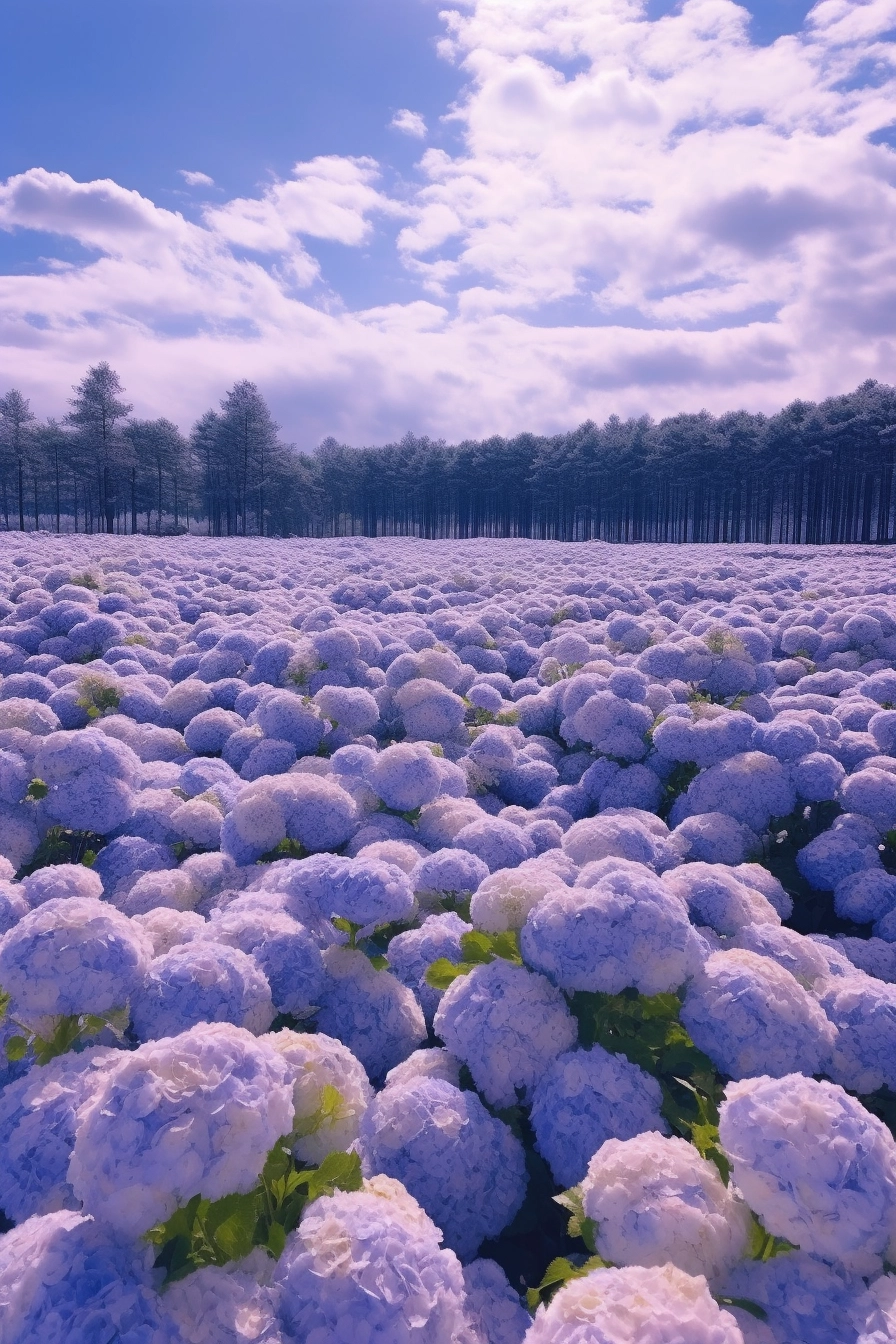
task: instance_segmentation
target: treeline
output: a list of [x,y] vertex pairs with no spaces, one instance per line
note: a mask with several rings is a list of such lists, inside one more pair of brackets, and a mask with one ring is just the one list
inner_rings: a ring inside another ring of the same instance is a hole
[[896,532],[893,473],[896,454],[896,388],[869,380],[853,392],[815,404],[798,400],[771,417],[738,410],[715,418],[706,411],[663,419],[611,417],[602,427],[589,421],[569,433],[448,443],[412,436],[384,447],[352,448],[329,438],[311,455],[284,443],[257,386],[241,381],[184,436],[170,420],[135,420],[115,372],[104,362],[87,371],[63,419],[39,423],[16,388],[0,399],[0,510],[3,528],[168,533],[190,530],[216,535],[313,536],[531,537],[562,540],[840,543],[892,541]]

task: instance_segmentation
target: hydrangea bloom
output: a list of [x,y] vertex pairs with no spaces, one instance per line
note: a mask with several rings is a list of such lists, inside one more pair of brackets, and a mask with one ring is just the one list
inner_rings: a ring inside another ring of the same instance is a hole
[[131,1006],[132,1023],[137,1036],[144,1041],[177,1035],[205,1022],[230,1023],[258,1035],[267,1031],[275,1015],[270,986],[257,961],[237,948],[204,937],[174,948],[150,964],[145,984],[135,993]]
[[418,1049],[387,1073],[384,1086],[401,1086],[408,1082],[423,1078],[438,1078],[460,1088],[461,1062],[444,1047]]
[[3,1344],[95,1344],[101,1340],[131,1340],[149,1344],[182,1344],[174,1326],[165,1322],[151,1269],[153,1253],[150,1247],[123,1244],[117,1232],[74,1211],[60,1211],[32,1218],[0,1238],[0,1310]]
[[464,1092],[439,1078],[419,1078],[400,1085],[393,1082],[371,1102],[361,1121],[360,1144],[367,1175],[381,1172],[400,1180],[443,1232],[446,1244],[465,1260],[474,1255],[484,1239],[497,1235],[509,1224],[522,1203],[527,1185],[525,1158],[522,1146],[505,1124],[490,1115],[474,1092]]
[[64,826],[107,834],[127,820],[133,811],[133,795],[131,789],[139,767],[138,756],[126,745],[96,729],[86,728],[77,731],[52,733],[44,739],[34,761],[35,773],[51,788],[45,802],[47,813]]
[[[720,1288],[723,1294],[756,1303],[766,1312],[768,1331],[775,1344],[789,1344],[797,1339],[802,1344],[856,1344],[856,1313],[864,1289],[863,1279],[841,1268],[827,1265],[805,1252],[797,1251],[765,1261],[746,1261],[737,1266],[721,1280]],[[734,1307],[733,1313],[743,1325],[745,1340],[751,1341],[750,1328],[755,1318]]]
[[743,1337],[732,1315],[719,1307],[711,1296],[705,1278],[690,1276],[669,1263],[655,1269],[638,1266],[596,1270],[565,1285],[546,1306],[539,1307],[524,1344],[643,1344],[735,1344],[743,1344]]
[[87,1211],[125,1236],[138,1237],[196,1194],[212,1199],[252,1189],[272,1146],[293,1127],[293,1084],[288,1063],[267,1044],[231,1024],[202,1024],[179,1036],[150,1043],[125,1056],[94,1095],[80,1121],[69,1171],[71,1185]]
[[515,868],[522,862],[533,857],[535,852],[533,843],[520,828],[496,818],[488,818],[465,825],[454,836],[453,843],[457,848],[464,849],[483,861],[492,873],[504,868]]
[[222,912],[215,912],[199,936],[213,943],[226,944],[252,956],[267,979],[275,1010],[301,1017],[309,1015],[319,1001],[324,981],[324,968],[319,948],[313,936],[300,924],[288,915],[230,908]]
[[748,924],[780,923],[780,916],[774,907],[761,892],[739,880],[737,874],[724,865],[699,862],[691,862],[663,875],[663,884],[683,900],[697,923],[708,925],[721,934],[731,936]]
[[117,1050],[95,1047],[78,1054],[66,1053],[5,1087],[0,1094],[0,1209],[16,1223],[35,1215],[77,1206],[66,1176],[74,1142],[78,1112],[102,1080],[104,1073],[122,1057]]
[[531,1318],[523,1306],[518,1294],[512,1289],[504,1272],[493,1260],[480,1258],[465,1266],[463,1272],[465,1291],[465,1313],[476,1344],[522,1344],[523,1338],[531,1323]]
[[836,1031],[830,1065],[826,1071],[834,1081],[851,1090],[863,1094],[871,1093],[883,1086],[896,1090],[896,985],[887,984],[869,975],[859,974],[830,981],[820,999],[821,1005]]
[[370,786],[388,807],[400,812],[410,812],[434,800],[440,792],[441,774],[437,760],[426,745],[405,743],[387,748],[377,756],[367,775]]
[[291,774],[287,776],[263,777],[247,785],[240,793],[222,828],[221,847],[239,864],[252,863],[286,839],[292,839],[311,852],[336,848],[349,838],[355,829],[357,817],[356,805],[350,795],[334,781],[307,774]]
[[442,996],[442,991],[435,989],[426,983],[425,976],[430,965],[441,957],[456,962],[462,961],[461,937],[473,928],[456,914],[451,912],[444,915],[428,916],[419,927],[397,935],[390,940],[388,948],[388,961],[393,974],[414,993],[422,1007],[427,1023],[431,1022]]
[[531,1114],[537,1149],[548,1162],[556,1182],[567,1188],[579,1183],[585,1175],[590,1158],[608,1138],[628,1139],[649,1129],[664,1133],[669,1129],[660,1112],[662,1092],[658,1081],[624,1056],[607,1052],[597,1044],[588,1049],[576,1049],[560,1055],[548,1068],[533,1090]]
[[751,751],[730,758],[700,773],[690,785],[686,794],[676,801],[671,817],[676,824],[686,817],[713,811],[723,812],[758,833],[765,829],[772,817],[788,815],[794,808],[796,795],[786,767],[773,757],[763,752]]
[[700,952],[683,907],[652,874],[636,875],[624,871],[607,874],[595,887],[562,889],[547,896],[530,912],[519,941],[526,962],[549,977],[564,990],[617,993],[630,985],[646,995],[669,991],[678,988],[700,964]]
[[425,904],[429,901],[443,899],[460,900],[472,894],[489,874],[488,865],[465,849],[441,848],[434,853],[422,858],[410,874],[411,880],[418,898]]
[[[171,1322],[183,1344],[254,1344],[282,1344],[277,1308],[277,1293],[245,1268],[232,1264],[222,1267],[215,1265],[204,1267],[168,1288],[161,1301],[166,1322]],[[267,1266],[260,1266],[263,1273]]]
[[896,1143],[885,1126],[839,1086],[794,1073],[782,1078],[757,1077],[729,1084],[721,1107],[719,1127],[722,1147],[732,1164],[732,1179],[769,1231],[828,1261],[866,1275],[880,1270],[881,1259],[896,1233]]
[[387,971],[375,969],[363,952],[332,946],[323,953],[327,976],[321,997],[321,1008],[316,1021],[319,1029],[343,1041],[362,1063],[371,1077],[379,1078],[406,1057],[426,1038],[427,1032],[422,1011],[412,992]]
[[24,917],[0,941],[0,984],[12,997],[11,1015],[37,1033],[52,1029],[51,1020],[60,1016],[105,1013],[128,1006],[145,982],[151,958],[151,945],[141,930],[124,915],[92,896],[49,900]]
[[834,1034],[819,1005],[788,970],[768,958],[748,950],[734,949],[713,953],[688,985],[681,1011],[681,1020],[699,1049],[703,1050],[724,1074],[737,1079],[759,1074],[782,1077],[799,1068],[809,1073],[823,1073],[829,1063]]
[[31,908],[35,908],[49,900],[75,896],[100,898],[103,894],[103,885],[98,875],[82,864],[59,864],[37,870],[22,880],[21,890]]
[[585,1214],[598,1224],[597,1243],[599,1253],[612,1263],[658,1267],[670,1263],[690,1274],[712,1278],[728,1270],[748,1252],[752,1218],[746,1205],[724,1184],[715,1165],[700,1156],[696,1149],[684,1140],[649,1131],[625,1140],[610,1138],[593,1154],[581,1187]]
[[504,869],[494,872],[479,885],[471,900],[470,917],[476,927],[492,934],[522,928],[531,910],[548,895],[564,887],[562,880],[546,866],[540,867],[530,864],[526,868]]
[[[362,1116],[374,1095],[361,1062],[341,1042],[320,1032],[313,1034],[282,1030],[265,1039],[287,1061],[293,1081],[293,1097],[295,1114],[293,1152],[300,1161],[313,1164],[320,1163],[329,1152],[347,1150],[357,1141]],[[324,1087],[333,1088],[339,1095],[339,1105],[334,1109],[322,1108]]]
[[439,1248],[440,1233],[409,1196],[398,1199],[379,1188],[324,1197],[309,1206],[298,1229],[289,1238],[274,1275],[281,1294],[281,1319],[288,1339],[335,1340],[366,1336],[366,1344],[464,1344],[466,1328],[464,1313],[464,1283],[461,1266],[453,1252]]
[[320,901],[320,907],[325,914],[340,916],[358,925],[367,927],[405,920],[414,909],[414,893],[409,879],[403,870],[391,864],[371,859],[357,858],[346,865],[334,878]]
[[157,958],[200,935],[206,924],[202,916],[192,911],[183,911],[161,907],[132,917],[134,923],[140,927],[152,944],[153,956]]
[[475,966],[469,975],[458,977],[444,994],[434,1019],[434,1030],[448,1048],[468,1066],[477,1087],[490,1104],[501,1107],[516,1104],[518,1088],[528,1097],[552,1060],[573,1046],[577,1031],[561,993],[544,977],[498,958],[489,964]]

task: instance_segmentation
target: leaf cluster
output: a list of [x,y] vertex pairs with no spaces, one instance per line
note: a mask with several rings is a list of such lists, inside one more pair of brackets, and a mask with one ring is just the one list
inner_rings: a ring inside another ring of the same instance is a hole
[[[9,1061],[17,1061],[25,1058],[29,1050],[33,1050],[36,1065],[42,1066],[54,1059],[72,1050],[83,1048],[109,1027],[119,1039],[123,1038],[129,1022],[129,1010],[125,1008],[110,1011],[104,1014],[86,1014],[61,1016],[55,1019],[54,1029],[49,1036],[42,1037],[23,1028],[23,1034],[12,1035],[6,1042],[5,1053]],[[9,996],[0,994],[0,1021],[4,1016],[9,1004]]]
[[477,965],[488,964],[498,958],[522,965],[518,936],[514,930],[491,935],[478,931],[463,934],[460,941],[462,956],[461,962],[452,962],[445,958],[438,959],[431,964],[426,973],[426,982],[430,987],[440,990],[446,990],[457,977],[468,973]]
[[675,1133],[693,1143],[702,1155],[715,1163],[727,1184],[730,1166],[718,1145],[718,1109],[725,1083],[707,1056],[696,1047],[679,1019],[681,1000],[673,993],[645,996],[631,988],[614,995],[580,991],[572,996],[571,1010],[578,1021],[580,1042],[585,1048],[597,1043],[611,1053],[621,1053],[658,1080],[663,1093],[662,1113]]
[[247,1194],[231,1194],[213,1202],[197,1194],[165,1223],[157,1225],[147,1233],[147,1240],[158,1248],[154,1267],[165,1270],[165,1283],[185,1278],[196,1269],[211,1265],[221,1266],[247,1256],[255,1247],[263,1247],[275,1260],[282,1253],[288,1236],[297,1226],[308,1203],[338,1190],[360,1190],[362,1183],[360,1160],[355,1153],[331,1152],[318,1167],[299,1165],[282,1142],[270,1151],[257,1186]]

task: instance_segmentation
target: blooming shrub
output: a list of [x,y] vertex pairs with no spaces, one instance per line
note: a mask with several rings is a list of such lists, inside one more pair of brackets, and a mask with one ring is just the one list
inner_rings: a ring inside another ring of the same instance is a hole
[[5,535],[0,556],[0,1204],[0,1339],[192,1341],[328,1339],[507,1344],[628,1339],[877,1344],[895,1329],[884,1266],[893,1263],[896,920],[896,586],[887,557],[842,548],[614,547],[525,541],[419,542],[413,539],[253,540]]

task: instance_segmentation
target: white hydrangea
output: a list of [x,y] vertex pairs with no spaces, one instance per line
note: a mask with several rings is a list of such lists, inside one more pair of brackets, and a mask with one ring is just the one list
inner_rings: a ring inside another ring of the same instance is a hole
[[71,1184],[84,1209],[126,1236],[138,1237],[196,1194],[215,1200],[229,1193],[247,1193],[254,1185],[272,1146],[291,1130],[293,1119],[293,1082],[287,1062],[266,1043],[229,1024],[202,1024],[179,1036],[150,1043],[125,1056],[92,1099],[81,1119],[69,1170]]
[[460,1082],[461,1062],[444,1047],[417,1049],[407,1058],[388,1072],[385,1079],[384,1087],[399,1087],[422,1078],[438,1078],[459,1088]]
[[713,952],[688,985],[681,1011],[681,1020],[699,1049],[703,1050],[723,1073],[735,1079],[764,1074],[781,1077],[798,1069],[814,1074],[826,1071],[835,1033],[818,1004],[789,971],[771,959],[741,948]]
[[514,869],[501,869],[491,874],[482,882],[473,895],[470,906],[470,919],[477,928],[491,934],[522,929],[531,910],[547,895],[564,889],[563,881],[545,866],[540,869],[530,860],[528,866]]
[[582,1186],[584,1213],[598,1225],[597,1250],[610,1263],[659,1267],[669,1262],[690,1274],[711,1278],[728,1270],[747,1254],[752,1226],[750,1210],[723,1182],[716,1166],[702,1157],[693,1146],[682,1139],[648,1131],[627,1139],[608,1138],[591,1158]]
[[720,1142],[732,1165],[732,1179],[768,1231],[830,1262],[866,1275],[878,1272],[896,1233],[896,1143],[885,1126],[839,1086],[794,1073],[782,1078],[757,1077],[728,1084],[720,1111]]
[[714,1302],[704,1277],[688,1275],[670,1263],[659,1267],[634,1266],[596,1270],[565,1285],[546,1306],[540,1306],[525,1339],[525,1344],[744,1344],[744,1338],[733,1317]]
[[[300,1161],[317,1165],[331,1152],[349,1150],[357,1139],[361,1120],[373,1097],[373,1092],[362,1064],[343,1043],[321,1032],[312,1034],[283,1030],[264,1038],[288,1064],[293,1082],[294,1132],[293,1152]],[[333,1088],[340,1096],[336,1109],[322,1107],[325,1087]]]
[[489,964],[475,966],[468,975],[458,977],[445,993],[434,1018],[434,1030],[451,1052],[467,1065],[480,1092],[491,1105],[502,1107],[516,1104],[518,1089],[528,1096],[552,1061],[576,1042],[576,1026],[562,995],[545,977],[499,958]]
[[144,914],[132,916],[132,920],[150,940],[153,948],[153,956],[157,958],[164,955],[175,947],[191,941],[202,933],[206,924],[205,918],[194,911],[177,910],[165,907],[158,907]]

